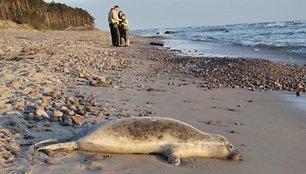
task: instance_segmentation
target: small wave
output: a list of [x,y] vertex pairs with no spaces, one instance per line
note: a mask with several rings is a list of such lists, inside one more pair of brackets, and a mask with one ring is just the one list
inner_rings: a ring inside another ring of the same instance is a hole
[[191,39],[192,41],[205,42],[213,42],[217,41],[217,39],[213,37],[207,37],[203,38],[199,37],[195,37]]
[[305,44],[293,45],[285,44],[281,44],[266,42],[261,42],[243,41],[238,41],[240,42],[236,42],[233,44],[243,46],[252,47],[256,49],[268,48],[269,49],[278,49],[295,50],[306,50],[306,46]]
[[303,48],[295,49],[290,50],[292,51],[291,52],[303,55],[306,57],[306,47]]
[[291,46],[287,45],[282,45],[273,43],[265,42],[257,42],[259,43],[255,43],[255,47],[260,48],[265,48],[265,47],[277,49],[284,48],[288,48]]
[[288,25],[288,23],[286,22],[274,22],[270,23],[266,23],[265,25],[262,25],[266,28],[272,28],[287,27]]
[[305,31],[300,31],[296,33],[300,34],[306,34],[306,29]]
[[288,24],[295,25],[305,25],[306,21],[304,20],[300,20],[302,21],[288,21]]
[[217,28],[210,28],[205,30],[205,31],[210,32],[220,31],[222,32],[226,32],[230,31],[226,28],[220,27],[222,28],[218,27],[215,27]]
[[262,42],[261,43],[257,43],[239,44],[242,46],[252,47],[254,51],[258,52],[264,50],[268,49],[269,50],[274,50],[291,53],[300,55],[304,57],[306,57],[306,45],[282,45],[270,43],[266,43]]

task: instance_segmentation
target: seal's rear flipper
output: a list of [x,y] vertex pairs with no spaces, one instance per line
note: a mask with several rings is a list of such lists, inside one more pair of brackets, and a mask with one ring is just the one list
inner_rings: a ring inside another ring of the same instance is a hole
[[49,145],[38,148],[37,151],[47,151],[62,150],[66,150],[70,151],[76,149],[77,149],[77,143],[75,142],[67,142],[65,143],[61,143]]
[[39,142],[35,144],[34,145],[35,148],[38,148],[44,146],[44,144],[52,144],[61,142],[57,139],[47,139],[49,140],[44,140]]

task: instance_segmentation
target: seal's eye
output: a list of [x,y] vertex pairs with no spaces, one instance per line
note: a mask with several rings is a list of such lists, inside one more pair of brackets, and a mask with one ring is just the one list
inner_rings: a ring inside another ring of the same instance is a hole
[[234,147],[230,144],[227,144],[226,147],[229,151],[233,150]]

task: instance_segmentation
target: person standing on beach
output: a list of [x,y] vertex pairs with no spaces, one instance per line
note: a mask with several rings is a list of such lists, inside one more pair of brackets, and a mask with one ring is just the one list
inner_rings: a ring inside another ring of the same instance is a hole
[[[119,19],[121,20],[119,25],[120,37],[120,45],[123,46],[129,46],[128,31],[128,21],[125,14],[124,14],[121,10],[118,14]],[[125,44],[122,43],[126,42],[125,43]]]
[[117,5],[110,9],[110,10],[108,18],[109,25],[111,33],[112,39],[112,45],[115,46],[119,46],[120,42],[120,41],[119,24],[120,20],[118,16],[119,6]]

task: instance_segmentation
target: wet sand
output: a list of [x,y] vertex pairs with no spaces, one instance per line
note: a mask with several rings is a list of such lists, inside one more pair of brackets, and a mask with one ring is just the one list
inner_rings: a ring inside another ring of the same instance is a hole
[[[1,129],[10,131],[12,135],[1,132],[0,146],[5,149],[1,155],[4,162],[1,164],[0,173],[18,172],[35,173],[185,173],[254,173],[303,173],[305,169],[306,153],[304,149],[306,142],[306,115],[304,110],[296,106],[292,100],[287,100],[282,97],[286,94],[294,99],[295,93],[291,92],[250,89],[208,88],[203,86],[203,78],[179,65],[181,61],[172,61],[178,57],[171,52],[166,52],[157,47],[149,46],[150,38],[133,37],[131,47],[125,48],[117,48],[109,46],[110,38],[108,33],[95,31],[91,32],[21,32],[1,33],[3,39],[7,44],[2,44],[1,63],[1,105]],[[105,120],[105,122],[131,116],[153,116],[174,118],[185,122],[205,132],[224,135],[244,157],[242,162],[213,159],[183,159],[182,165],[177,167],[169,165],[164,158],[154,155],[130,155],[89,153],[76,151],[45,154],[40,152],[34,152],[33,143],[50,138],[68,138],[84,128]],[[62,110],[64,105],[70,110],[73,104],[83,108],[76,111],[74,116]],[[36,111],[43,106],[48,116],[38,116]],[[108,84],[102,87],[93,87],[93,81]],[[64,115],[55,117],[54,110],[59,110]],[[68,106],[67,102],[78,99],[79,103],[72,103]],[[51,93],[60,90],[60,95],[52,96]],[[24,103],[25,109],[17,108]],[[65,117],[72,119],[71,122],[65,121]],[[45,104],[42,97],[48,100]],[[13,79],[20,83],[12,83]],[[17,156],[16,151],[23,155]],[[299,99],[294,101],[300,104]]]

